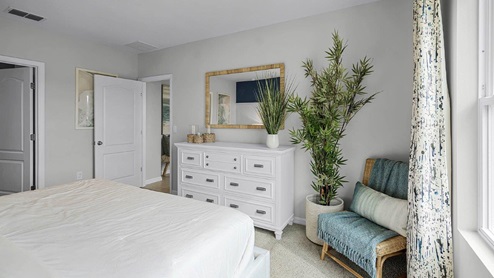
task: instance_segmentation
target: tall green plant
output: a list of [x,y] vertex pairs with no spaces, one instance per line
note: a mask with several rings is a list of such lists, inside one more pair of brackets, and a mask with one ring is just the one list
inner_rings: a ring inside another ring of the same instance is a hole
[[257,112],[263,123],[268,134],[277,134],[283,125],[287,115],[288,102],[293,93],[291,83],[288,83],[286,88],[282,91],[280,88],[279,79],[270,77],[268,77],[257,81],[258,92],[257,97],[258,101]]
[[307,59],[303,64],[306,78],[310,78],[311,82],[312,94],[309,99],[296,96],[291,97],[288,106],[288,111],[298,113],[302,122],[302,128],[290,130],[292,144],[300,144],[304,150],[309,151],[312,159],[310,163],[311,171],[315,178],[311,185],[314,190],[319,193],[319,204],[324,205],[329,205],[331,200],[337,196],[337,190],[346,182],[339,169],[346,163],[341,150],[340,141],[345,135],[345,131],[349,122],[364,105],[371,102],[377,93],[364,98],[366,87],[362,84],[365,77],[372,73],[373,67],[370,63],[370,59],[365,57],[352,66],[351,73],[342,65],[342,56],[347,46],[335,31],[332,35],[333,44],[326,53],[329,65],[318,72],[314,69],[313,60]]

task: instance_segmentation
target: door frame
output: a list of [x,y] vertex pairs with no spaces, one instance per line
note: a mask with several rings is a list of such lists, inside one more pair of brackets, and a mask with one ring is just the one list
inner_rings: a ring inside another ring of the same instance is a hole
[[0,62],[16,65],[29,67],[34,69],[35,81],[34,79],[35,89],[34,104],[35,110],[34,132],[36,135],[36,139],[34,143],[35,149],[34,153],[35,155],[35,164],[33,180],[37,190],[45,187],[45,63],[41,62],[0,55]]
[[[143,174],[143,186],[147,185],[146,184],[146,158],[147,137],[146,118],[147,111],[146,100],[146,95],[144,95],[143,114]],[[162,75],[152,76],[139,78],[138,80],[144,82],[148,83],[149,82],[170,81],[170,103],[172,103],[173,96],[172,89],[172,74],[164,74]],[[173,152],[172,144],[173,140],[173,134],[175,129],[173,125],[173,112],[172,114],[173,108],[170,104],[170,125],[171,129],[170,136],[170,150],[172,154]],[[170,193],[173,193],[172,186],[174,177],[173,172],[173,159],[171,164],[170,162]]]

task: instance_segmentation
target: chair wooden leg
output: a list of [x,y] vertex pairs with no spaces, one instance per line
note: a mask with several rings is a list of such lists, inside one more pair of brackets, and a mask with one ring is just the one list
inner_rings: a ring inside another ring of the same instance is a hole
[[325,242],[324,242],[321,253],[321,260],[324,260],[326,255],[331,259],[344,268],[351,273],[357,278],[363,278],[363,277],[347,265],[342,261],[340,260],[335,256],[330,253],[331,247]]
[[[338,258],[329,252],[332,248],[325,242],[324,242],[321,253],[321,260],[325,260],[325,256],[327,256],[341,266],[351,273],[357,278],[363,278],[363,277],[350,267]],[[402,251],[398,251],[390,254],[379,256],[376,259],[376,278],[382,278],[383,268],[384,263],[386,259],[403,253],[405,252],[403,249]]]
[[378,256],[376,260],[376,278],[382,278],[382,273],[384,261],[382,256]]
[[329,251],[329,245],[325,242],[324,242],[321,253],[321,260],[324,260],[327,252]]
[[[392,253],[386,255],[378,256],[376,260],[376,278],[382,278],[382,275],[384,263],[388,258],[392,257],[405,253],[405,250],[402,250]],[[406,278],[406,273],[405,276]]]

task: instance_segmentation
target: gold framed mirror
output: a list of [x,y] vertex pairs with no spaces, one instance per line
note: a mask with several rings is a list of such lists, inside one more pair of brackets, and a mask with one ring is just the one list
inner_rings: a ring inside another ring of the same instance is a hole
[[279,78],[279,87],[281,92],[284,92],[285,82],[285,68],[283,63],[218,71],[207,72],[205,77],[206,93],[205,101],[206,109],[205,120],[206,126],[213,128],[244,129],[263,129],[264,127],[257,113],[257,99],[256,94],[257,84],[257,80],[268,78]]

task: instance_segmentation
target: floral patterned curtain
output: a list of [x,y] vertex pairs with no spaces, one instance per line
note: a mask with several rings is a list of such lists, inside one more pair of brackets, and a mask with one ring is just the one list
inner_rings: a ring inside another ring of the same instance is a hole
[[446,75],[444,47],[441,16],[440,0],[414,0],[413,9],[413,44],[414,66],[411,143],[409,167],[409,189],[408,193],[409,209],[407,240],[407,251],[408,277],[453,277],[453,250],[451,216],[451,199],[449,182],[450,140],[450,117],[449,96],[446,81]]

